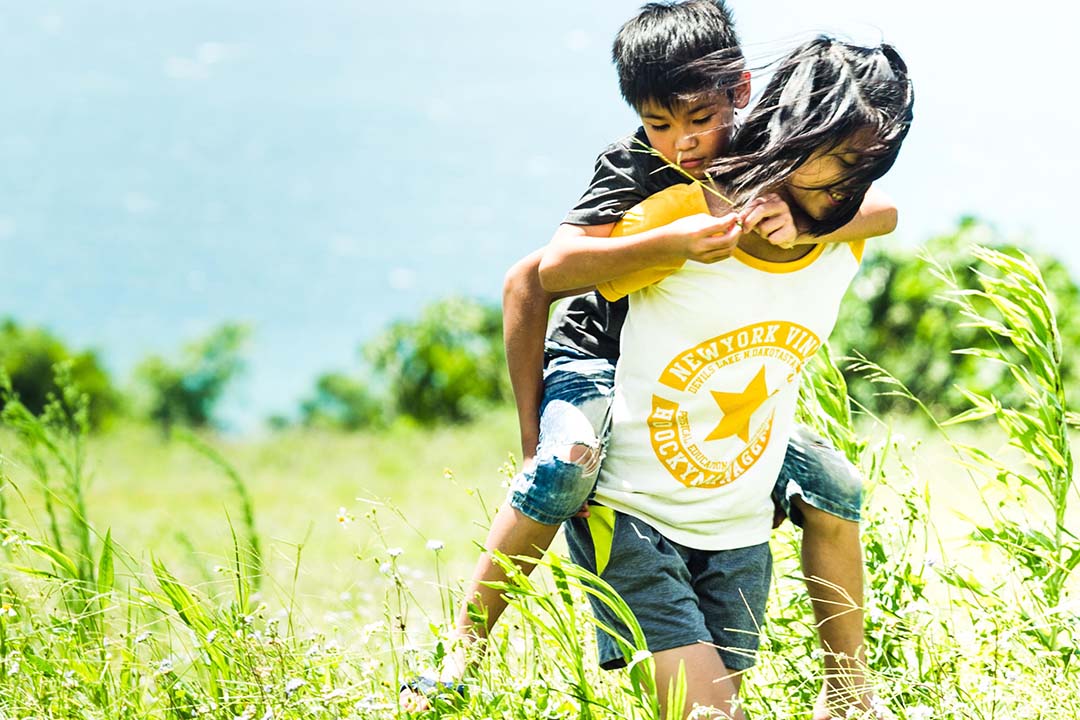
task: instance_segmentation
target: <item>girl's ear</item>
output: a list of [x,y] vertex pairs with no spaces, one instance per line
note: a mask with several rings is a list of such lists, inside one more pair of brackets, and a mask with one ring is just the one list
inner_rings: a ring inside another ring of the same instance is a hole
[[751,93],[750,81],[751,75],[749,71],[744,71],[741,75],[740,81],[732,90],[732,100],[733,106],[737,109],[743,109],[748,105]]

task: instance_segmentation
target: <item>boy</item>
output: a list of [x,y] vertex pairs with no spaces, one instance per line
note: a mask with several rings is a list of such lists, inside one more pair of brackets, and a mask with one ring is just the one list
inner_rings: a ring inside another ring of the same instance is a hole
[[[556,234],[545,255],[539,251],[521,261],[508,273],[503,300],[507,355],[521,423],[526,472],[515,481],[513,495],[495,518],[486,546],[508,554],[537,556],[551,541],[561,520],[575,513],[594,481],[602,452],[604,422],[627,302],[609,303],[593,293],[573,300],[550,338],[546,390],[541,380],[544,362],[539,346],[547,325],[548,305],[561,293],[545,291],[539,282],[540,257],[545,256],[545,283],[559,291],[584,286],[681,257],[713,262],[732,254],[739,232],[721,219],[702,213],[642,234],[614,240],[607,238],[622,213],[654,192],[688,179],[660,158],[638,148],[643,144],[677,163],[683,172],[701,178],[707,165],[726,150],[735,108],[745,107],[750,93],[746,76],[719,79],[674,70],[707,55],[739,52],[730,13],[722,3],[701,1],[648,5],[621,29],[613,51],[624,97],[642,115],[643,127],[632,137],[615,144],[599,158],[593,184]],[[807,575],[825,577],[846,590],[850,597],[815,585],[812,590],[827,649],[830,677],[858,672],[857,663],[841,661],[839,653],[858,658],[862,639],[861,611],[837,614],[837,610],[861,602],[861,552],[858,542],[858,494],[839,519],[795,498],[792,513],[805,517],[804,568]],[[790,213],[779,197],[769,196],[750,208],[743,225],[784,246],[799,239]],[[859,480],[835,452],[805,443],[793,453],[813,470],[801,476],[844,487],[846,496]],[[814,238],[814,243],[886,234],[895,223],[895,212],[887,202],[869,200],[855,221],[832,237]],[[486,611],[489,626],[506,606],[499,593],[482,583],[503,579],[486,554],[478,563],[466,600]],[[563,243],[596,238],[594,261],[576,267],[557,261]],[[575,492],[533,503],[545,482],[557,492],[559,485],[586,485],[585,495]],[[488,628],[473,623],[466,606],[458,618],[458,633],[464,640],[484,633]],[[535,457],[543,398],[547,455]],[[461,665],[444,668],[444,681],[460,677]],[[846,683],[839,681],[826,686],[835,697]],[[589,278],[574,276],[587,266]]]

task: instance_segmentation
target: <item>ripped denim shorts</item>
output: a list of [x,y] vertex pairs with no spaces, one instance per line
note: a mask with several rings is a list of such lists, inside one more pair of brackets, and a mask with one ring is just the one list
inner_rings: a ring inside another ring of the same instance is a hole
[[[546,525],[557,525],[574,516],[593,493],[609,434],[610,412],[614,388],[615,366],[610,360],[589,356],[561,345],[548,343],[545,354],[544,393],[540,409],[540,434],[534,465],[526,468],[512,480],[509,503],[529,518]],[[858,471],[839,450],[805,426],[797,425],[792,433],[783,465],[772,494],[774,503],[799,526],[803,519],[797,507],[790,504],[793,497],[801,497],[806,504],[843,519],[857,522],[860,518],[862,498],[862,480]]]

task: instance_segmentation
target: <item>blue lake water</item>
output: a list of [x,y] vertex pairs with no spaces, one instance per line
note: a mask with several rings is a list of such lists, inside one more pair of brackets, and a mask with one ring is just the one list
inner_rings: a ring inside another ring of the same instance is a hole
[[[223,321],[243,321],[255,328],[248,374],[230,395],[226,415],[235,428],[251,428],[271,412],[291,413],[320,371],[355,367],[358,343],[393,319],[414,314],[425,302],[455,292],[497,300],[504,271],[516,258],[544,243],[590,177],[593,158],[605,143],[634,128],[635,118],[619,99],[608,57],[609,39],[639,3],[623,2],[373,2],[8,3],[0,12],[1,77],[5,90],[0,121],[0,315],[47,326],[76,346],[97,348],[121,383],[148,352],[168,353]],[[1037,202],[1004,195],[976,168],[989,135],[932,133],[940,90],[928,76],[917,128],[888,186],[906,210],[903,238],[910,241],[949,226],[961,212],[981,212],[1019,232],[1049,221]],[[776,23],[759,8],[734,2],[749,50],[763,53],[790,44],[794,28]],[[927,173],[927,159],[939,163],[945,151],[972,185],[949,195],[938,185],[963,183],[940,169]],[[920,44],[909,58],[914,71],[931,60]],[[1048,164],[1044,148],[1032,146],[1026,161]],[[914,34],[899,16],[888,16],[901,36]],[[791,15],[799,31],[816,28],[805,17]],[[968,121],[955,113],[942,127]],[[1068,253],[1071,242],[1048,247]]]

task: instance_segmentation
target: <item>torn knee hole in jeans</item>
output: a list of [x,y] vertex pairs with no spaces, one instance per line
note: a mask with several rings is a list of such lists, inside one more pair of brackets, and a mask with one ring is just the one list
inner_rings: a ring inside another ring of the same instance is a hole
[[572,463],[580,467],[584,476],[589,476],[598,472],[601,459],[601,453],[599,448],[585,443],[575,443],[570,445],[562,446],[555,451],[555,456],[564,461]]

